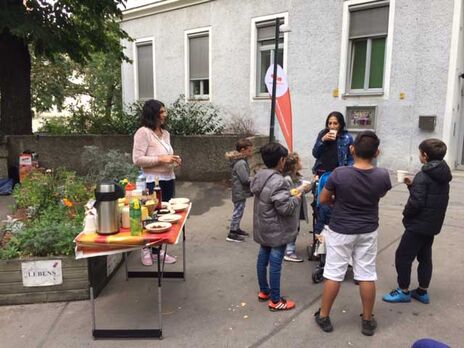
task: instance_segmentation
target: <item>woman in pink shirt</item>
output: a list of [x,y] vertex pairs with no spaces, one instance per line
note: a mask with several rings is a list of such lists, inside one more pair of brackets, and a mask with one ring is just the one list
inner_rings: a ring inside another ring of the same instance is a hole
[[[141,127],[135,132],[132,157],[134,164],[142,169],[147,179],[147,187],[152,194],[155,184],[155,178],[159,180],[159,184],[161,188],[163,200],[168,202],[175,194],[175,179],[174,168],[182,163],[180,156],[175,155],[172,147],[170,143],[170,135],[168,131],[164,129],[167,116],[165,105],[161,102],[157,100],[152,99],[145,102],[143,106],[141,118]],[[153,264],[152,254],[150,249],[146,248],[142,250],[142,264],[149,265]],[[166,254],[165,263],[174,263],[176,259]]]

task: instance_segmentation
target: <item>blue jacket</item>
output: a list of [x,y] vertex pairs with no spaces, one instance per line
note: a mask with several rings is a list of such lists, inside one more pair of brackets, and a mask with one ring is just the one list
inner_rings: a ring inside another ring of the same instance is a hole
[[[337,140],[337,144],[338,162],[339,166],[349,166],[353,165],[354,160],[350,152],[349,147],[353,143],[353,139],[351,135],[345,130],[338,136]],[[312,151],[313,156],[317,159],[312,170],[314,174],[319,169],[321,164],[320,159],[322,154],[326,148],[325,143],[321,140],[324,135],[328,132],[328,129],[323,129],[318,135],[317,139]]]

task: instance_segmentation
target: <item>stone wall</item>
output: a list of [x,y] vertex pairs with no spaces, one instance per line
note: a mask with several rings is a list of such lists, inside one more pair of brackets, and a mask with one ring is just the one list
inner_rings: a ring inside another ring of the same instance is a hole
[[[84,146],[95,145],[103,151],[117,149],[124,152],[131,153],[133,140],[132,136],[118,135],[70,135],[64,136],[52,135],[7,136],[8,166],[18,166],[18,155],[27,149],[38,153],[40,166],[47,168],[65,167],[74,170],[82,176],[86,171],[81,162],[81,155]],[[181,155],[184,164],[176,171],[176,175],[179,180],[196,181],[218,181],[230,178],[229,162],[224,157],[225,152],[235,150],[235,143],[242,136],[234,135],[210,135],[206,136],[172,136],[171,141],[176,154]],[[258,148],[269,141],[267,136],[253,136],[252,140],[255,145],[255,154],[250,164],[252,168],[261,163]],[[1,146],[0,148],[0,162],[1,160]]]
[[0,136],[0,179],[9,177],[8,176],[8,151],[7,147],[6,138]]

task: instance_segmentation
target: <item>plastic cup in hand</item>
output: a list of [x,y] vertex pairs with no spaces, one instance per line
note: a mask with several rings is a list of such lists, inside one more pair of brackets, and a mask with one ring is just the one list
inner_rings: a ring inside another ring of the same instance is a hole
[[332,129],[330,130],[329,131],[329,132],[333,138],[336,138],[337,134],[337,130]]
[[397,170],[397,182],[399,183],[403,183],[408,173],[408,171],[402,170]]

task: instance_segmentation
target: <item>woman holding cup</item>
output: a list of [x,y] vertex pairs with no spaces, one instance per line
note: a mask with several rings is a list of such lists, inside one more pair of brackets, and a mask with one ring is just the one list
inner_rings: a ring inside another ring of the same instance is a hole
[[316,160],[315,164],[313,168],[313,173],[318,176],[328,171],[332,171],[339,166],[349,166],[353,164],[353,159],[349,148],[352,143],[353,145],[353,138],[345,129],[346,124],[343,115],[339,112],[334,111],[327,116],[324,129],[319,132],[316,142],[313,148],[312,153]]
[[[159,179],[159,185],[161,188],[163,200],[168,202],[175,194],[175,180],[174,167],[181,165],[181,157],[175,154],[170,143],[170,133],[165,129],[165,125],[167,118],[167,112],[164,104],[157,100],[152,99],[145,102],[142,109],[141,120],[141,127],[135,132],[132,157],[134,164],[142,169],[146,177],[147,187],[151,195],[154,191],[155,179]],[[142,264],[149,265],[153,264],[151,249],[145,248],[142,251]],[[176,262],[176,258],[166,255],[165,262],[170,263]]]

